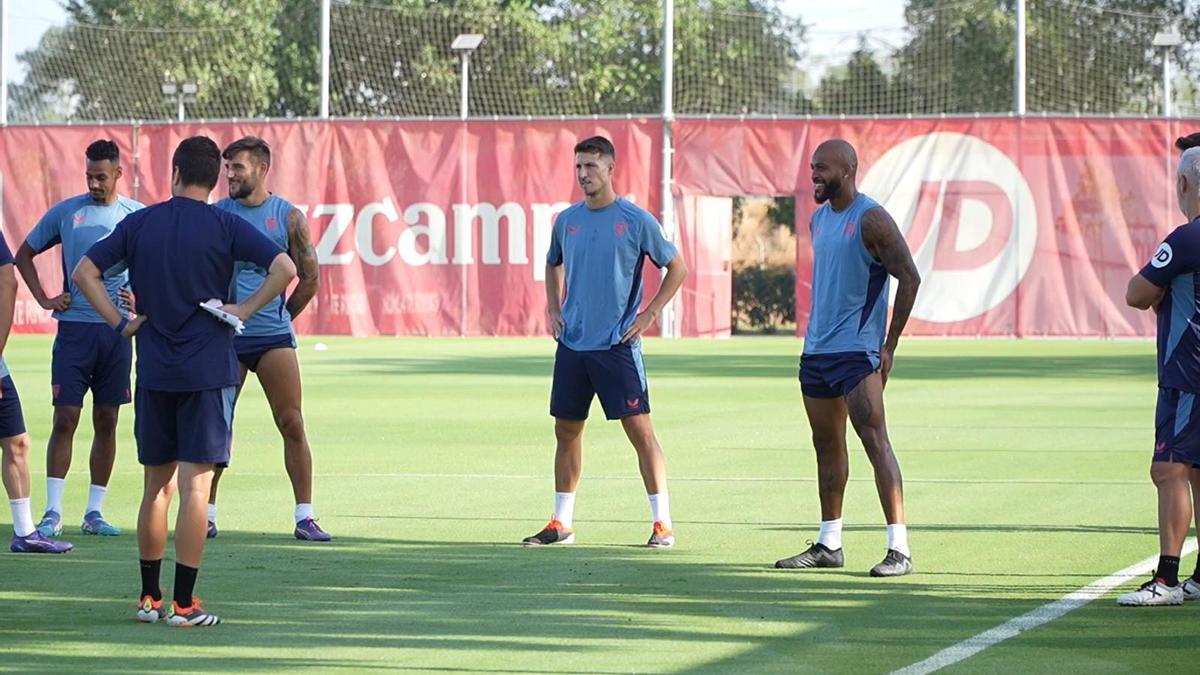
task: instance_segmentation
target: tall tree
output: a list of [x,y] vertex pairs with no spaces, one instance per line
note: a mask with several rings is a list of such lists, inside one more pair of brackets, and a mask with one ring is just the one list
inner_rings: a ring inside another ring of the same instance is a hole
[[[1095,112],[1100,113],[1153,112],[1161,63],[1151,44],[1154,34],[1171,22],[1179,26],[1186,44],[1200,40],[1197,5],[1179,0],[1030,0],[1027,6],[1027,105],[1032,112]],[[1014,110],[1015,18],[1015,0],[908,0],[905,14],[912,38],[898,51],[895,87],[906,100],[905,112],[920,113],[1008,112]],[[1188,67],[1194,66],[1194,55],[1180,48],[1174,55]]]

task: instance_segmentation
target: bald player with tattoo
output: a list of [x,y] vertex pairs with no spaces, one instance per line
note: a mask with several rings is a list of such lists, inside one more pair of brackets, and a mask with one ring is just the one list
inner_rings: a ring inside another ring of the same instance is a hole
[[[801,554],[775,562],[777,567],[790,569],[843,567],[844,561],[841,538],[843,497],[848,478],[846,423],[848,417],[874,469],[875,481],[887,524],[887,551],[883,560],[869,571],[872,576],[900,576],[913,572],[905,522],[901,472],[888,436],[884,412],[883,394],[899,339],[915,301],[920,278],[908,247],[895,222],[881,205],[856,189],[857,156],[853,147],[842,139],[823,141],[812,155],[811,166],[815,201],[823,205],[812,215],[811,234],[813,249],[812,308],[801,358],[799,379],[817,458],[819,495],[822,515],[818,540]],[[890,277],[899,281],[891,324],[887,324]]]

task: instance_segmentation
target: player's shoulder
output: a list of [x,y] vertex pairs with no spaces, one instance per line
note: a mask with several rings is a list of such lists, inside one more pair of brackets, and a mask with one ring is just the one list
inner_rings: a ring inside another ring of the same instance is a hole
[[220,211],[227,212],[234,210],[236,208],[237,202],[229,197],[225,197],[212,204],[211,206]]
[[272,204],[274,208],[286,215],[290,213],[294,206],[289,200],[275,193],[271,193],[268,199]]
[[567,207],[558,213],[555,220],[555,225],[562,225],[566,223],[568,219],[577,216],[586,209],[586,202],[581,200]]
[[55,214],[59,215],[71,213],[87,206],[95,204],[88,193],[83,193],[64,198],[50,207],[47,214]]
[[616,203],[621,213],[626,219],[641,224],[658,223],[657,219],[650,212],[631,201],[623,197],[618,197]]
[[128,212],[131,213],[147,208],[145,204],[137,200],[120,195],[118,195],[117,203]]

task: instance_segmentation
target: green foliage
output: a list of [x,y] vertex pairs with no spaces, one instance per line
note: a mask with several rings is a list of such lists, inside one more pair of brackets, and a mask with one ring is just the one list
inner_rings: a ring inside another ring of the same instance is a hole
[[773,332],[781,324],[795,324],[795,294],[796,272],[793,267],[750,266],[735,271],[733,278],[734,330],[743,330],[747,328]]

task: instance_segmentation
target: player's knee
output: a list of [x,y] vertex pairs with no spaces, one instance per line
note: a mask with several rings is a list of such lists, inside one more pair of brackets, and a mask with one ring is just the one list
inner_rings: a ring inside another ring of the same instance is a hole
[[574,421],[557,420],[554,428],[556,441],[560,444],[572,443],[578,439],[582,433],[584,424]]
[[77,409],[68,409],[59,407],[55,409],[52,422],[52,432],[56,434],[74,434],[79,422],[79,413]]
[[30,436],[27,434],[21,434],[8,441],[3,447],[5,459],[9,461],[14,461],[18,463],[25,463],[29,455],[31,444]]
[[93,416],[93,425],[96,436],[101,436],[108,437],[115,436],[118,424],[118,414],[116,408],[106,409],[98,409]]
[[279,413],[275,419],[277,427],[283,437],[291,441],[301,442],[304,438],[304,421],[302,413],[299,409],[287,409]]
[[1151,462],[1150,475],[1153,484],[1160,487],[1177,482],[1182,481],[1186,482],[1190,474],[1188,467],[1185,465],[1172,462]]
[[866,453],[872,461],[880,459],[886,458],[892,454],[892,448],[886,434],[879,430],[872,429],[860,435]]

